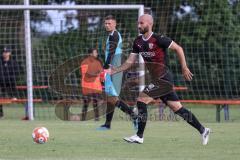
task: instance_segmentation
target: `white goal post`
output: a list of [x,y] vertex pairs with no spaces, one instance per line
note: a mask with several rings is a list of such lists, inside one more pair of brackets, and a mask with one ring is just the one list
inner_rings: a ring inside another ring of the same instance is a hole
[[[27,80],[28,110],[28,114],[29,120],[34,120],[33,109],[33,92],[32,67],[31,38],[30,17],[30,11],[33,10],[97,10],[95,9],[102,10],[114,10],[112,9],[121,10],[138,10],[138,16],[143,15],[144,13],[144,5],[31,5],[29,4],[29,0],[24,0],[24,5],[0,5],[0,10],[24,10],[24,14],[25,28],[25,44],[26,54],[25,52],[26,58],[26,62]],[[144,77],[140,83],[144,85]],[[144,62],[143,61],[142,57],[140,57],[140,63]],[[142,69],[140,70],[144,72],[144,68],[140,68]],[[143,67],[143,64],[139,66]],[[142,89],[142,87],[139,88]]]

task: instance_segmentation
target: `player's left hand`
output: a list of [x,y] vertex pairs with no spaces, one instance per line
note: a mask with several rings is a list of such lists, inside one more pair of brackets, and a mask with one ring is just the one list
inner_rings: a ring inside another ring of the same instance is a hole
[[105,81],[105,79],[107,74],[111,75],[112,73],[112,69],[110,68],[108,69],[103,69],[100,73],[100,77],[101,81]]
[[110,74],[111,76],[112,72],[112,69],[110,67],[109,69],[105,69],[104,71],[106,74]]
[[186,67],[182,69],[182,73],[185,79],[189,81],[191,81],[193,76],[193,75],[189,69],[190,68]]

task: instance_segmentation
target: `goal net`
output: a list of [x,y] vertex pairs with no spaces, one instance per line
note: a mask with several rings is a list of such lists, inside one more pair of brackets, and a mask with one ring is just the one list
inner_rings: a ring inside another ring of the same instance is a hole
[[[224,1],[215,0],[209,1],[177,1],[171,0],[155,1],[133,0],[131,4],[143,4],[147,12],[152,14],[154,18],[154,32],[168,36],[183,47],[188,65],[194,76],[192,82],[186,82],[183,77],[178,59],[174,52],[168,52],[169,68],[173,74],[175,86],[187,87],[187,90],[181,90],[177,91],[178,95],[183,99],[209,100],[214,99],[228,99],[232,100],[239,99],[240,95],[239,84],[240,86],[240,79],[239,60],[240,56],[239,39],[240,26],[239,15],[239,1],[232,0]],[[138,9],[71,9],[57,10],[44,9],[40,10],[31,10],[31,32],[33,79],[33,86],[36,86],[33,90],[35,100],[40,99],[44,102],[34,104],[36,118],[56,118],[55,114],[56,102],[60,102],[60,106],[64,105],[65,99],[70,100],[69,104],[78,105],[78,101],[82,98],[80,82],[81,76],[79,72],[79,62],[87,53],[87,49],[91,47],[96,47],[100,53],[100,57],[104,59],[105,44],[107,36],[103,24],[103,20],[105,16],[110,14],[116,17],[118,24],[117,28],[121,33],[123,40],[123,58],[126,58],[131,50],[132,43],[134,39],[138,34],[137,27],[137,20],[139,13]],[[15,59],[20,67],[14,71],[18,73],[17,80],[17,86],[26,86],[26,66],[24,32],[24,23],[23,10],[1,10],[0,15],[0,42],[1,47],[9,46],[12,51],[12,58]],[[134,87],[124,84],[127,82],[124,78],[123,83],[121,97],[125,100],[134,101],[138,93],[138,87]],[[116,2],[111,2],[103,0],[88,0],[87,4],[129,4],[128,0],[120,0]],[[133,68],[133,72],[125,72],[123,77],[133,80],[128,84],[136,85],[133,77],[137,74]],[[22,89],[17,89],[17,96],[22,98],[27,98],[26,90]],[[40,4],[46,4],[42,0]]]
[[[85,6],[81,9],[44,9],[30,10],[31,28],[32,65],[33,83],[33,92],[34,114],[35,118],[52,118],[69,119],[69,114],[76,118],[75,113],[81,113],[82,103],[83,99],[81,82],[80,63],[88,54],[88,48],[96,48],[99,54],[99,58],[103,63],[105,60],[105,54],[106,42],[108,34],[105,30],[104,25],[104,18],[108,15],[113,15],[117,21],[117,29],[120,33],[123,39],[122,48],[123,52],[122,61],[127,58],[131,50],[131,46],[134,39],[138,34],[137,25],[137,19],[143,8],[141,5],[123,6],[111,5],[113,6],[106,6],[106,10],[102,6]],[[12,50],[12,57],[15,61],[20,69],[13,72],[16,76],[16,95],[8,95],[3,99],[15,97],[24,104],[23,100],[27,99],[27,75],[25,50],[24,17],[23,10],[1,11],[1,43],[3,48],[6,46]],[[139,88],[135,82],[135,87],[130,90],[128,84],[123,82],[121,97],[127,101],[134,101],[138,94]],[[123,81],[131,78],[138,79],[137,67],[139,68],[138,63],[131,68],[130,73],[123,74]],[[106,106],[104,97],[100,97],[100,102],[103,108]],[[40,100],[43,103],[34,103]],[[92,110],[91,105],[88,110]],[[8,90],[8,87],[3,86]],[[91,113],[88,118],[91,118]],[[77,110],[76,112],[71,110]],[[95,7],[95,9],[90,8]]]

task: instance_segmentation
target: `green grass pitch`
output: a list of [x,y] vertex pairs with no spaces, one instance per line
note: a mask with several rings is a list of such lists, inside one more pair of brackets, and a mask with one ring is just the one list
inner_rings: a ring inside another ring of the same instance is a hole
[[[70,122],[54,120],[40,121],[41,120],[29,121],[24,121],[8,119],[0,119],[0,160],[15,160],[13,159],[22,160],[69,160],[67,159],[75,160],[79,159],[84,160],[157,160],[211,160],[215,159],[220,160],[234,160],[239,159],[240,147],[240,124],[235,122],[229,123],[204,123],[213,130],[213,132],[210,137],[209,145],[205,146],[201,146],[200,136],[198,132],[182,121],[174,122],[169,122],[149,121],[145,133],[145,139],[144,144],[130,144],[123,141],[122,138],[134,134],[134,131],[131,122],[117,120],[113,121],[111,130],[107,131],[96,131],[96,127],[103,123],[103,121],[97,122],[92,121],[82,122]],[[31,133],[33,128],[39,126],[43,126],[47,127],[50,133],[50,139],[48,143],[44,144],[36,144],[32,142]]]
[[[235,160],[239,159],[240,147],[240,108],[236,106],[230,106],[230,122],[224,122],[224,116],[222,111],[221,118],[221,123],[216,123],[214,106],[194,106],[188,105],[188,107],[199,119],[203,124],[212,129],[209,145],[202,147],[199,133],[178,117],[176,121],[159,121],[153,120],[158,116],[154,115],[159,111],[156,107],[149,107],[149,120],[145,131],[144,144],[129,144],[122,140],[123,137],[133,135],[135,132],[130,121],[126,121],[126,116],[120,111],[116,109],[111,131],[96,131],[96,128],[103,124],[104,118],[99,122],[89,121],[84,122],[62,121],[53,116],[53,109],[51,106],[43,105],[36,107],[36,120],[32,121],[20,121],[24,114],[24,110],[23,106],[16,106],[10,105],[4,107],[4,118],[0,120],[0,160],[79,160],[169,160],[231,160]],[[33,129],[39,126],[43,126],[47,127],[50,133],[50,139],[48,143],[42,145],[33,143],[31,135]],[[165,115],[169,114],[168,109],[166,109]],[[78,112],[82,109],[77,109],[76,112]],[[41,106],[45,106],[45,108],[40,108]]]

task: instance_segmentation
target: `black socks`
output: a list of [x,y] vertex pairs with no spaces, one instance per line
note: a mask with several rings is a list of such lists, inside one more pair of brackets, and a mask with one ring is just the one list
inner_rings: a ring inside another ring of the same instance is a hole
[[106,119],[105,126],[107,126],[109,129],[110,127],[113,116],[115,108],[115,106],[111,103],[109,103],[107,102],[106,117]]
[[133,109],[128,106],[127,104],[120,100],[118,100],[115,105],[116,106],[125,113],[128,113],[126,114],[130,115],[130,117],[134,119],[136,116],[134,114]]
[[146,124],[148,116],[147,109],[147,105],[144,103],[139,101],[137,102],[138,114],[138,128],[137,135],[141,138],[143,137],[143,133],[145,129]]
[[197,119],[194,114],[189,111],[183,107],[181,108],[177,111],[175,113],[180,116],[192,126],[197,129],[200,133],[201,135],[204,131],[204,128],[201,124]]
[[112,103],[107,103],[106,119],[105,126],[110,127],[114,112],[115,106],[117,107],[125,113],[127,113],[132,119],[136,119],[137,117],[137,115],[135,115],[132,108],[127,105],[127,104],[120,100],[118,100],[115,105],[110,104]]

